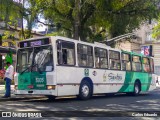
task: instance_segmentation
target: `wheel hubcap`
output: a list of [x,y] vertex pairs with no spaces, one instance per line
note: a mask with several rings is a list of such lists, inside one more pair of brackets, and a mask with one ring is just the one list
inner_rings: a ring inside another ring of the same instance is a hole
[[139,86],[137,84],[135,87],[135,93],[138,93],[139,91]]
[[82,89],[82,93],[84,97],[87,97],[89,93],[89,87],[87,85],[83,85]]

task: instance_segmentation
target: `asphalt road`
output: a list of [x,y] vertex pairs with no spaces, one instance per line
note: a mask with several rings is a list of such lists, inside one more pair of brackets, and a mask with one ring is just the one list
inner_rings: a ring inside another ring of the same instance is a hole
[[[73,120],[80,119],[107,119],[118,119],[116,120],[122,119],[151,120],[159,119],[160,120],[160,88],[148,93],[144,93],[139,96],[128,96],[124,94],[119,94],[114,96],[96,95],[92,98],[86,101],[77,100],[76,97],[69,97],[57,98],[56,100],[52,101],[48,100],[47,98],[42,96],[43,97],[35,96],[37,97],[27,96],[13,96],[12,98],[8,99],[0,99],[0,110],[2,111],[22,113],[28,114],[27,111],[29,111],[29,113],[38,112],[42,115],[43,118],[39,118],[45,120],[49,119],[53,119],[53,118],[58,120],[67,119]],[[143,115],[146,114],[153,116],[152,117],[146,116]],[[11,118],[16,120],[18,119],[22,119],[22,118],[18,117],[19,118]],[[30,118],[26,117],[28,118],[23,118],[23,119],[33,119],[35,118]],[[49,112],[51,111],[57,111],[55,112]],[[154,117],[157,115],[159,117]],[[132,116],[137,116],[135,117],[130,117]],[[8,118],[2,118],[4,119],[2,120],[6,119]]]

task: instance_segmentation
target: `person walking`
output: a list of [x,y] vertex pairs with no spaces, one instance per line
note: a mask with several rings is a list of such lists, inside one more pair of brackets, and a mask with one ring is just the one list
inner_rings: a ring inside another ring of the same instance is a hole
[[10,62],[5,63],[7,64],[8,68],[6,70],[4,77],[5,82],[6,86],[5,84],[6,89],[5,96],[4,94],[3,98],[7,98],[11,96],[11,91],[10,93],[11,89],[11,82],[13,78],[14,71],[14,67],[12,66]]

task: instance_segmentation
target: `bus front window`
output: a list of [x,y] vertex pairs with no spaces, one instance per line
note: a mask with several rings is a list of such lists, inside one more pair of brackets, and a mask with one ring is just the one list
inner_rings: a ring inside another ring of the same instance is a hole
[[17,72],[21,73],[21,72],[38,71],[39,71],[39,70],[43,72],[44,71],[52,71],[53,69],[53,55],[51,46],[42,46],[40,47],[31,48],[23,49],[19,49],[17,55]]
[[39,69],[41,71],[52,71],[53,69],[53,55],[52,50],[50,46],[45,46],[47,47],[43,47],[39,48],[40,47],[35,48],[35,53],[34,51],[35,56],[34,63],[35,64],[37,65],[34,67],[38,69],[33,69],[33,71],[37,71]]
[[[22,72],[23,71],[30,66],[32,62],[31,63],[32,59],[31,61],[32,58],[29,58],[29,55],[30,57],[33,52],[33,48],[31,49],[19,49],[17,53],[17,72]],[[27,69],[26,72],[28,71]]]

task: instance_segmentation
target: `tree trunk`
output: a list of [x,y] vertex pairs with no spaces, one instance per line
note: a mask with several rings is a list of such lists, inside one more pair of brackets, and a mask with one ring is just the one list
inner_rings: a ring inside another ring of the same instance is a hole
[[75,17],[74,28],[74,36],[73,34],[74,39],[80,40],[79,39],[79,31],[80,17],[80,0],[75,0],[75,7],[77,10],[76,9],[77,13]]
[[21,23],[22,21],[22,27],[21,25],[22,29],[22,35],[21,35],[23,40],[24,39],[26,38],[25,35],[23,22],[23,14],[21,19],[22,19]]

